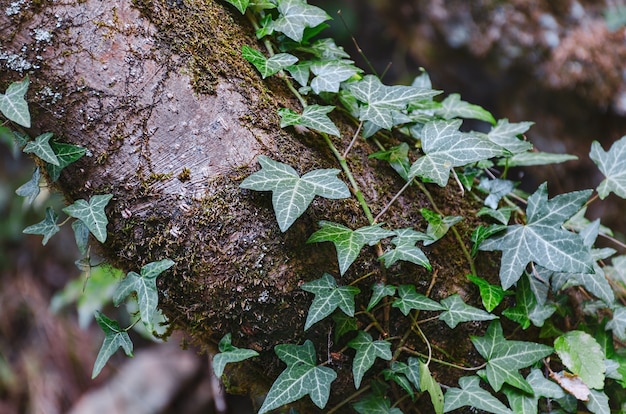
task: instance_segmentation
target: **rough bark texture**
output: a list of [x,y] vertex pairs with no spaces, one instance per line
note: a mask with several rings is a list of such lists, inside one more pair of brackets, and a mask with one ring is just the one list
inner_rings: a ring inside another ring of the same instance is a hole
[[[258,350],[262,355],[239,371],[230,370],[229,389],[261,394],[284,367],[272,352],[277,343],[301,343],[306,338],[312,339],[322,360],[346,343],[331,344],[331,324],[319,323],[305,333],[302,328],[312,297],[298,288],[303,282],[319,278],[325,270],[338,276],[335,251],[331,245],[305,245],[318,220],[329,219],[355,228],[367,224],[356,200],[329,201],[316,199],[306,213],[285,233],[281,233],[274,218],[269,194],[240,190],[238,184],[257,168],[255,157],[261,153],[294,166],[301,174],[315,168],[337,167],[333,155],[314,134],[299,135],[280,128],[276,109],[297,106],[279,80],[263,80],[240,55],[241,45],[257,43],[246,21],[234,11],[210,0],[171,4],[161,1],[90,1],[60,4],[53,2],[20,3],[15,13],[0,13],[1,58],[0,89],[29,72],[32,82],[28,97],[34,121],[31,135],[51,130],[60,141],[86,146],[91,154],[65,169],[57,185],[69,201],[109,192],[115,195],[107,209],[109,238],[100,251],[109,261],[126,270],[136,270],[143,264],[168,257],[177,263],[160,281],[160,305],[174,328],[182,331],[194,342],[211,351],[224,334],[231,332],[236,346]],[[437,299],[459,292],[470,301],[477,299],[477,291],[468,287],[464,278],[470,269],[451,235],[427,249],[434,273],[406,263],[385,275],[390,284],[412,283],[425,292],[435,274],[433,297]],[[352,151],[348,160],[373,211],[379,211],[403,184],[384,163],[366,158],[372,150],[362,141]],[[480,364],[467,334],[481,332],[483,324],[467,324],[452,331],[438,321],[424,329],[435,349],[445,349],[453,361]],[[411,191],[399,199],[384,220],[393,228],[424,227],[418,209],[432,206],[424,196]],[[362,256],[340,281],[344,285],[372,271],[373,275],[357,284],[364,292],[383,275],[372,247]],[[475,207],[457,193],[432,188],[435,203],[447,215],[461,215]],[[333,385],[334,399],[354,392],[349,365],[340,358],[329,363],[341,376]],[[355,127],[349,119],[336,119],[344,136],[335,143],[345,149]],[[487,257],[479,263],[481,275],[494,281],[496,265]],[[400,335],[407,329],[393,308],[389,335]],[[444,384],[455,386],[457,373],[443,369],[433,374]],[[459,228],[466,243],[475,223],[464,222]],[[417,336],[408,342],[418,350],[425,347]],[[9,1],[1,0],[1,10],[9,10]]]

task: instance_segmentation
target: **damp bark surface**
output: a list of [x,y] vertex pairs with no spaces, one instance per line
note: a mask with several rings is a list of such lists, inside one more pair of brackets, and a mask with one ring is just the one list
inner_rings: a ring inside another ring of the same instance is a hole
[[[334,385],[330,405],[353,393],[349,350],[337,356],[349,338],[333,341],[332,323],[322,321],[305,332],[303,326],[313,296],[298,288],[305,282],[320,278],[325,271],[335,276],[343,286],[352,282],[364,292],[384,276],[373,246],[367,248],[341,279],[332,244],[305,244],[320,220],[330,220],[355,228],[368,224],[356,200],[316,200],[286,233],[280,231],[273,215],[270,194],[239,189],[240,181],[258,169],[256,157],[262,154],[295,167],[301,174],[316,168],[338,168],[335,159],[318,135],[280,128],[276,109],[283,107],[298,109],[298,104],[279,80],[263,80],[241,56],[241,45],[259,46],[246,20],[229,8],[210,0],[179,3],[88,0],[84,2],[23,2],[15,13],[0,13],[1,88],[29,73],[31,82],[28,98],[34,123],[29,135],[51,130],[58,140],[86,147],[90,154],[65,169],[55,185],[70,202],[109,192],[114,196],[107,209],[108,239],[98,252],[115,265],[129,272],[155,260],[170,258],[177,264],[159,279],[160,306],[174,329],[184,332],[188,340],[211,352],[224,334],[232,333],[235,346],[257,350],[261,357],[227,370],[228,389],[262,395],[284,367],[272,351],[278,343],[302,344],[305,339],[313,340],[321,363],[325,361],[340,374]],[[478,293],[465,280],[471,269],[451,234],[425,250],[433,266],[433,273],[408,263],[393,267],[384,275],[389,284],[414,284],[437,300],[458,292],[470,303],[478,301]],[[360,140],[347,159],[372,210],[380,211],[404,184],[384,162],[367,158],[375,149]],[[436,349],[444,349],[448,355],[436,355],[460,364],[480,365],[482,361],[469,342],[469,334],[482,334],[486,325],[477,322],[452,331],[438,320],[423,329]],[[412,189],[399,198],[383,219],[392,228],[412,227],[424,231],[419,209],[436,207],[421,193]],[[457,191],[430,186],[434,202],[444,215],[462,215],[478,207]],[[334,118],[343,135],[334,144],[345,149],[357,127],[350,119]],[[498,262],[487,256],[478,264],[482,276],[495,282]],[[389,336],[402,335],[407,329],[397,309],[391,309]],[[458,373],[444,368],[432,372],[439,382],[455,387]],[[462,240],[469,246],[470,230],[477,225],[468,219],[458,226]],[[427,349],[416,334],[406,345],[423,350]],[[1,10],[8,10],[12,3],[0,0]],[[370,321],[359,320],[363,329]],[[303,412],[314,412],[314,407],[306,407]],[[357,311],[368,304],[357,303]]]

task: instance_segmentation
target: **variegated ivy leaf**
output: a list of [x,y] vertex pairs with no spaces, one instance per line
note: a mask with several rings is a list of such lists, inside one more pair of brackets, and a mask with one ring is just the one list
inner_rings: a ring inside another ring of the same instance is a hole
[[385,285],[382,283],[377,283],[371,287],[373,292],[367,307],[367,311],[372,310],[384,297],[389,296],[393,296],[395,293],[397,287],[389,285]]
[[340,170],[334,169],[320,169],[311,171],[300,177],[294,169],[287,165],[273,160],[265,156],[259,156],[258,160],[261,165],[262,169],[246,178],[240,185],[241,188],[250,189],[258,191],[272,191],[272,201],[276,217],[281,231],[285,232],[307,208],[316,195],[331,199],[346,198],[350,196],[350,192],[346,185],[336,177]]
[[28,204],[32,204],[32,203],[39,194],[40,190],[39,183],[41,176],[39,167],[37,167],[34,172],[30,180],[18,188],[15,191],[18,196],[25,197]]
[[29,83],[28,76],[23,81],[11,83],[4,94],[0,94],[0,112],[8,119],[18,124],[27,128],[31,128],[31,120],[27,102],[25,99],[25,95],[28,89]]
[[49,132],[40,135],[35,138],[35,140],[27,143],[23,150],[26,153],[32,153],[46,162],[56,166],[60,166],[57,156],[54,152],[49,142],[53,135],[53,134]]
[[256,351],[249,349],[239,348],[232,345],[231,340],[231,334],[227,333],[220,341],[218,345],[219,353],[213,356],[213,360],[212,360],[214,372],[217,378],[221,378],[225,367],[229,363],[233,363],[240,362],[259,355]]
[[351,286],[338,286],[334,278],[325,272],[322,278],[302,284],[301,289],[308,292],[313,293],[315,297],[309,309],[304,329],[308,330],[312,325],[328,316],[338,308],[342,310],[347,316],[354,316],[355,307],[354,296],[361,292],[358,288]]
[[279,18],[272,22],[271,26],[273,30],[281,32],[291,39],[297,42],[302,41],[304,30],[308,27],[315,27],[326,21],[332,19],[325,11],[318,7],[310,5],[304,0],[279,0],[278,3]]
[[611,409],[609,403],[609,399],[605,392],[597,390],[591,389],[589,396],[589,401],[585,403],[586,406],[589,411],[595,414],[611,414]]
[[480,378],[477,376],[467,376],[459,378],[459,384],[461,388],[452,388],[448,389],[445,395],[444,412],[449,412],[461,407],[467,406],[482,410],[486,412],[497,414],[515,414],[494,396],[487,391],[480,387]]
[[407,261],[424,267],[430,271],[432,268],[428,259],[421,249],[414,245],[419,241],[430,241],[433,239],[426,234],[414,230],[409,228],[394,231],[396,236],[390,241],[395,247],[382,255],[378,258],[384,263],[386,268],[388,268],[398,261]]
[[60,227],[56,224],[58,217],[55,212],[51,207],[47,207],[44,220],[36,224],[26,227],[23,231],[23,233],[28,234],[32,234],[43,235],[42,245],[46,245],[50,238],[60,230]]
[[354,65],[352,61],[344,61],[332,60],[334,61],[316,62],[310,66],[310,69],[316,77],[312,79],[310,87],[317,94],[324,92],[338,93],[341,82],[346,81],[354,75],[362,71]]
[[506,154],[504,149],[488,140],[469,133],[459,132],[462,120],[451,120],[449,121],[432,121],[425,124],[421,132],[422,149],[425,154],[414,162],[409,172],[410,179],[420,176],[431,180],[442,187],[446,185],[452,168]]
[[518,166],[532,166],[556,164],[572,160],[578,160],[577,156],[566,154],[562,154],[539,152],[530,152],[517,153],[511,157],[502,159],[497,162],[499,166],[517,167]]
[[392,307],[397,308],[406,316],[413,310],[437,311],[446,310],[446,308],[437,302],[429,298],[422,294],[416,292],[416,289],[414,285],[402,285],[398,287],[398,294],[399,298],[396,298],[392,304]]
[[445,322],[450,328],[454,329],[460,322],[481,321],[497,319],[497,316],[466,304],[457,293],[441,300],[440,304],[447,310],[439,315],[439,318]]
[[250,2],[249,0],[225,0],[229,3],[237,8],[241,14],[245,14],[246,9],[247,9]]
[[444,217],[437,213],[427,208],[423,208],[419,211],[428,223],[426,234],[429,238],[423,242],[425,246],[432,244],[443,237],[453,225],[464,219],[460,216],[446,216]]
[[516,305],[513,307],[509,307],[503,311],[503,315],[521,325],[522,329],[526,329],[532,324],[538,327],[542,327],[544,323],[557,309],[555,305],[540,303],[537,299],[531,287],[530,277],[525,273],[518,282],[516,292]]
[[74,203],[64,208],[63,211],[70,216],[83,221],[93,235],[102,243],[106,242],[107,234],[106,228],[108,221],[104,209],[113,196],[112,194],[106,194],[104,195],[94,195],[88,202],[82,199],[78,200]]
[[475,347],[487,362],[486,369],[487,380],[495,391],[500,391],[504,382],[523,391],[532,394],[533,390],[526,380],[521,376],[518,370],[530,366],[553,352],[553,348],[548,346],[535,343],[520,341],[509,341],[504,338],[501,326],[498,321],[492,321],[483,337],[472,336],[471,340]]
[[331,384],[336,379],[337,375],[332,369],[316,364],[316,355],[313,343],[308,339],[303,345],[280,344],[275,347],[275,352],[280,359],[287,364],[287,368],[281,373],[272,385],[258,413],[262,414],[284,405],[298,400],[308,394],[315,405],[323,409],[326,405],[329,397]]
[[352,368],[354,381],[356,390],[360,388],[361,382],[365,372],[371,368],[377,357],[388,361],[392,359],[391,347],[391,343],[384,340],[373,340],[370,334],[363,331],[359,331],[356,338],[352,339],[347,345],[356,350]]
[[275,74],[281,70],[297,62],[299,58],[287,53],[279,53],[269,58],[267,58],[260,52],[246,45],[242,46],[242,54],[244,58],[254,65],[261,74],[263,79]]
[[510,219],[512,212],[517,209],[513,207],[503,207],[496,210],[488,207],[483,207],[477,212],[477,216],[481,216],[486,215],[493,218],[502,224],[507,225]]
[[598,194],[602,200],[612,192],[622,198],[626,198],[626,136],[623,137],[612,144],[609,151],[604,151],[599,142],[595,141],[592,144],[589,156],[599,168],[605,178],[597,188]]
[[314,43],[309,46],[302,46],[298,49],[308,52],[315,56],[322,61],[327,60],[337,60],[347,58],[351,58],[349,54],[345,52],[344,48],[336,44],[334,39],[330,38],[325,38],[314,41]]
[[496,121],[491,113],[478,105],[472,104],[461,100],[459,94],[451,94],[443,100],[440,107],[435,110],[435,114],[445,119],[462,118],[482,120],[495,125]]
[[95,311],[95,315],[96,321],[105,334],[105,338],[95,361],[92,373],[92,379],[98,375],[112,355],[121,347],[127,356],[132,357],[133,355],[133,344],[126,330],[120,328],[118,322],[107,317],[99,311]]
[[505,387],[503,390],[508,400],[511,407],[516,414],[538,414],[538,402],[540,397],[544,397],[554,399],[558,399],[562,398],[566,395],[560,386],[544,377],[540,369],[533,368],[526,379],[534,391],[534,394],[528,394],[511,387]]
[[616,306],[613,312],[613,316],[611,320],[607,323],[606,328],[608,330],[612,330],[614,335],[622,341],[626,341],[626,307],[622,306]]
[[281,117],[281,121],[280,126],[283,128],[287,126],[298,125],[313,129],[325,133],[336,136],[340,136],[340,133],[333,121],[326,115],[336,107],[332,106],[309,105],[304,109],[302,114],[299,114],[287,108],[281,108],[278,112]]
[[82,147],[70,144],[62,143],[52,142],[49,144],[56,155],[60,165],[46,164],[46,169],[50,178],[53,182],[57,181],[60,176],[62,170],[69,165],[79,159],[87,153],[86,149]]
[[382,239],[387,237],[394,236],[394,232],[381,228],[380,225],[368,226],[353,230],[339,224],[327,221],[320,221],[321,229],[312,234],[306,243],[312,243],[330,241],[334,243],[337,252],[340,272],[342,276],[357,257],[361,250],[366,244],[373,245]]
[[565,230],[561,227],[564,221],[576,213],[589,197],[591,190],[563,194],[548,200],[547,187],[544,182],[528,200],[527,221],[525,225],[519,224],[508,226],[506,231],[484,241],[479,248],[487,251],[502,250],[500,277],[503,288],[507,289],[517,282],[529,262],[533,262],[554,271],[584,273],[593,273],[593,260],[591,256],[589,247],[585,246],[582,239],[579,235]]
[[485,205],[495,210],[498,208],[498,204],[501,199],[513,191],[515,184],[514,182],[509,180],[482,178],[477,188],[489,194],[484,201]]
[[509,123],[507,119],[500,119],[487,135],[489,140],[515,154],[525,152],[530,150],[533,148],[532,144],[519,138],[518,137],[526,132],[534,123],[532,122]]
[[356,412],[360,414],[403,414],[401,410],[396,407],[391,407],[391,403],[389,399],[382,395],[374,394],[368,394],[365,398],[353,404],[353,407]]
[[408,181],[408,175],[411,165],[408,157],[409,147],[408,143],[402,142],[400,145],[392,147],[386,150],[378,151],[369,155],[368,158],[373,158],[387,161],[392,168],[405,180]]
[[393,112],[405,110],[408,104],[413,101],[429,99],[438,94],[439,92],[431,89],[408,86],[387,86],[381,83],[378,77],[371,75],[366,75],[360,81],[351,83],[346,86],[348,90],[357,100],[361,102],[359,114],[360,121],[370,121],[379,127],[385,129],[391,129],[395,124],[393,120]]
[[289,66],[284,69],[289,72],[289,73],[300,85],[304,87],[308,85],[308,82],[310,71],[311,62],[303,62],[298,64]]

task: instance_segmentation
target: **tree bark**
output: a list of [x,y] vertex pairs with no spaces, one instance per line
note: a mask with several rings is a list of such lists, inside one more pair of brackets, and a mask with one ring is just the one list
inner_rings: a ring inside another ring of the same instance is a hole
[[[16,13],[0,13],[2,88],[29,73],[31,81],[28,97],[34,122],[31,135],[51,130],[59,141],[82,145],[90,154],[65,169],[56,185],[69,202],[97,194],[115,194],[107,209],[109,238],[99,251],[115,266],[135,271],[148,262],[170,257],[177,265],[159,278],[160,306],[174,329],[183,331],[192,342],[211,352],[223,334],[231,332],[235,346],[259,350],[261,357],[247,363],[246,369],[230,370],[230,389],[262,394],[285,366],[274,356],[273,347],[280,343],[299,343],[312,338],[321,360],[342,349],[346,340],[333,345],[331,323],[322,321],[306,332],[302,329],[312,297],[298,287],[304,282],[320,278],[325,271],[338,276],[336,255],[331,244],[306,245],[306,240],[316,229],[318,220],[331,220],[355,228],[368,224],[355,198],[338,201],[317,199],[286,233],[280,233],[273,214],[270,194],[240,190],[239,183],[258,168],[255,159],[262,154],[295,167],[302,174],[314,168],[337,168],[336,160],[318,136],[280,128],[276,109],[287,107],[299,110],[298,103],[278,79],[263,80],[240,54],[242,44],[260,48],[246,20],[235,11],[211,0],[169,4],[164,1],[91,0],[59,4],[55,2],[20,3]],[[383,277],[395,285],[413,283],[424,292],[432,285],[432,298],[439,299],[458,292],[471,301],[477,301],[477,291],[468,287],[465,276],[471,269],[451,234],[426,250],[434,272],[407,263],[384,274],[371,246],[339,281],[345,285],[370,272],[374,274],[357,284],[363,293]],[[367,158],[375,149],[361,139],[347,159],[372,210],[379,212],[403,183],[384,162]],[[394,228],[425,228],[418,209],[438,207],[445,215],[461,215],[477,207],[454,191],[429,185],[436,207],[422,194],[413,190],[400,197],[383,220]],[[480,330],[480,323],[451,331],[435,321],[424,332],[433,344],[449,353],[448,359],[479,365],[479,358],[468,340],[468,333]],[[349,364],[342,364],[341,359],[328,361],[339,374],[331,397],[337,401],[354,391]],[[346,149],[356,127],[350,119],[334,117],[343,135],[334,144]],[[479,263],[481,275],[495,282],[497,265],[488,258]],[[457,374],[444,368],[433,373],[439,381],[454,387]],[[458,229],[468,247],[470,231],[477,224],[468,219]],[[392,318],[388,332],[393,336],[408,328]],[[417,335],[408,343],[426,349]],[[12,7],[8,0],[0,0],[3,11]],[[360,320],[364,327],[371,321]]]

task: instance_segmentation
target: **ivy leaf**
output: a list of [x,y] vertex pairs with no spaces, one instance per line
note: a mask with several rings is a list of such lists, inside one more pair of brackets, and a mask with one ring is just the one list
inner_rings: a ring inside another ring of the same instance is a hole
[[261,74],[263,79],[275,74],[281,70],[297,62],[299,58],[287,53],[279,53],[269,58],[267,58],[260,52],[246,45],[242,46],[242,54],[244,58],[254,65]]
[[60,166],[59,161],[51,146],[50,145],[49,140],[52,138],[53,134],[49,132],[36,136],[35,140],[27,143],[22,152],[28,153],[32,153],[46,162],[56,166]]
[[531,150],[533,147],[531,143],[517,138],[525,132],[535,123],[531,122],[509,123],[507,119],[500,119],[487,135],[489,140],[502,147],[514,154],[521,153]]
[[495,210],[498,208],[498,204],[501,199],[513,191],[515,185],[511,180],[494,179],[482,178],[477,188],[489,194],[484,201],[485,205]]
[[367,309],[368,312],[374,308],[384,297],[389,296],[393,296],[395,293],[397,287],[389,285],[385,285],[382,283],[377,283],[371,287],[373,292],[372,296],[368,304]]
[[102,243],[106,242],[107,234],[106,228],[108,221],[104,209],[113,196],[112,194],[106,194],[104,195],[94,195],[88,202],[82,199],[78,200],[74,203],[64,208],[63,211],[70,216],[83,221],[93,235]]
[[532,394],[532,388],[517,370],[530,366],[553,352],[552,347],[539,344],[521,341],[510,341],[505,339],[499,322],[493,321],[489,326],[484,337],[471,336],[471,340],[477,350],[487,361],[486,371],[487,379],[495,391],[500,391],[504,382],[523,391]]
[[429,298],[422,294],[417,293],[414,285],[402,285],[398,287],[398,292],[399,298],[396,298],[392,304],[392,307],[398,308],[406,317],[412,309],[430,311],[435,311],[446,310],[446,308],[437,302]]
[[89,229],[82,220],[76,220],[72,223],[72,227],[74,234],[76,243],[80,253],[83,255],[85,255],[87,251],[89,239]]
[[496,414],[515,414],[495,397],[487,391],[481,388],[479,384],[481,379],[477,376],[470,376],[468,377],[460,377],[459,382],[460,388],[451,388],[447,390],[445,397],[444,412],[449,412],[461,407],[468,406],[473,407],[488,412]]
[[285,68],[294,79],[302,86],[307,86],[310,70],[311,62],[305,62],[298,64],[289,66]]
[[336,107],[332,106],[309,105],[304,109],[302,114],[299,114],[287,108],[281,108],[278,112],[281,117],[281,128],[294,125],[299,125],[332,135],[339,137],[340,133],[333,121],[326,115]]
[[396,237],[391,240],[391,242],[395,247],[382,255],[378,258],[384,263],[387,269],[399,260],[413,263],[426,268],[430,271],[432,268],[427,257],[421,249],[415,246],[416,241],[430,241],[431,237],[423,233],[422,233],[409,228],[395,231]]
[[278,3],[278,10],[281,16],[272,23],[272,29],[281,32],[294,41],[301,42],[305,28],[317,26],[327,20],[332,19],[325,11],[318,7],[307,4],[305,0],[280,0]]
[[565,220],[575,214],[590,195],[590,190],[568,193],[557,196],[550,200],[547,199],[547,187],[544,182],[528,200],[527,217],[527,225],[519,224],[508,226],[506,233],[485,240],[478,249],[487,251],[502,250],[500,273],[501,284],[505,290],[517,282],[529,262],[533,262],[554,271],[584,273],[593,273],[593,260],[590,255],[589,248],[585,246],[582,239],[579,235],[564,230],[561,226]]
[[402,414],[402,411],[396,407],[392,408],[389,400],[382,395],[370,394],[368,396],[354,404],[353,403],[353,408],[360,414]]
[[595,414],[610,414],[611,412],[608,396],[603,392],[596,390],[590,390],[589,401],[585,403],[587,408],[591,412]]
[[617,306],[613,311],[613,316],[611,320],[607,323],[606,328],[608,330],[612,330],[615,335],[622,341],[626,341],[626,307],[622,306]]
[[392,359],[391,347],[391,343],[384,340],[379,340],[373,341],[371,335],[363,331],[359,331],[356,338],[352,339],[347,345],[356,350],[352,368],[355,386],[356,390],[360,388],[361,382],[365,372],[371,368],[377,357],[388,361]]
[[422,149],[425,155],[417,159],[412,165],[409,172],[410,179],[420,176],[430,179],[442,187],[446,185],[451,169],[504,154],[504,149],[488,140],[469,133],[459,132],[462,120],[451,120],[449,121],[432,121],[425,124],[421,133]]
[[43,221],[27,227],[23,231],[23,233],[30,234],[43,235],[42,245],[46,245],[50,238],[60,230],[60,227],[56,224],[58,217],[54,210],[50,207],[46,208],[45,218]]
[[554,342],[554,347],[562,362],[571,372],[579,376],[585,384],[591,388],[600,389],[604,389],[605,371],[606,368],[604,362],[605,357],[604,352],[601,347],[593,337],[587,333],[582,331],[571,331],[559,337]]
[[429,369],[428,365],[419,360],[420,378],[420,385],[419,389],[424,392],[428,392],[430,396],[431,402],[436,414],[441,414],[446,411],[444,411],[444,396],[441,387],[437,382],[432,376]]
[[529,280],[530,275],[525,275],[518,281],[516,292],[516,306],[507,308],[503,311],[503,315],[512,320],[519,323],[523,329],[527,329],[532,322],[535,326],[539,327],[543,326],[544,322],[556,311],[556,306],[552,305],[547,305],[539,303],[534,293],[531,288],[531,284]]
[[11,83],[4,94],[0,94],[0,112],[8,119],[24,127],[29,128],[31,127],[31,120],[27,102],[25,99],[25,95],[28,89],[29,83],[29,79],[27,76],[23,81]]
[[333,321],[335,322],[334,333],[334,340],[337,341],[345,334],[349,332],[356,331],[358,328],[356,318],[349,316],[342,312],[335,312],[332,317]]
[[393,236],[394,232],[383,229],[378,225],[362,227],[356,230],[352,230],[342,225],[336,223],[325,221],[319,221],[321,229],[312,234],[306,243],[312,243],[330,241],[334,243],[337,252],[340,272],[342,276],[357,257],[361,250],[366,244],[373,245],[382,239],[388,237]]
[[387,368],[382,371],[383,377],[388,383],[391,379],[393,381],[406,391],[409,396],[414,400],[415,394],[413,388],[406,374],[409,373],[409,369],[408,365],[402,362],[392,361],[389,368]]
[[482,120],[495,125],[496,121],[491,113],[478,105],[471,104],[461,100],[459,94],[454,93],[445,98],[441,103],[441,107],[435,110],[435,114],[447,120],[455,118],[462,118]]
[[275,347],[275,352],[280,359],[287,364],[287,368],[282,372],[272,385],[258,414],[262,414],[281,406],[297,400],[308,394],[315,405],[323,409],[328,401],[331,383],[336,379],[337,375],[331,368],[316,365],[316,357],[314,344],[308,339],[303,345],[280,344]]
[[[242,15],[245,14],[246,9],[247,9],[250,2],[249,0],[225,0],[229,3],[237,8]],[[217,376],[220,377],[220,375]]]
[[175,264],[172,260],[166,259],[156,262],[152,262],[142,267],[139,274],[131,271],[127,275],[118,285],[113,295],[113,302],[115,306],[119,306],[132,292],[136,292],[138,301],[141,319],[150,331],[153,329],[153,320],[158,304],[158,294],[156,284],[156,277]]
[[390,166],[405,180],[409,180],[408,174],[411,165],[408,157],[409,147],[407,143],[403,142],[400,145],[392,147],[386,150],[382,150],[369,155],[368,158],[373,158],[388,161]]
[[217,378],[221,378],[225,367],[229,363],[233,363],[240,362],[259,355],[256,351],[249,349],[238,348],[232,345],[231,340],[231,334],[227,333],[220,341],[218,345],[219,353],[213,356],[213,369]]
[[445,322],[453,330],[460,322],[481,321],[497,319],[497,316],[466,304],[457,293],[444,299],[440,302],[442,306],[446,308],[446,311],[440,314],[439,318]]
[[566,154],[560,154],[540,152],[536,152],[526,152],[518,153],[510,157],[498,161],[499,166],[517,167],[520,166],[532,166],[543,165],[556,164],[572,160],[578,160],[577,156]]
[[362,121],[370,121],[379,127],[385,129],[390,129],[394,126],[393,117],[393,112],[404,110],[409,102],[431,98],[440,92],[431,89],[408,86],[387,86],[382,83],[379,78],[373,75],[367,75],[357,82],[353,82],[346,86],[349,91],[356,99],[362,103],[359,112],[359,119]]
[[41,176],[39,167],[37,167],[34,172],[30,180],[18,188],[17,188],[15,192],[18,196],[25,197],[28,204],[31,204],[40,193],[40,188],[39,183]]
[[302,284],[301,289],[308,292],[313,293],[315,297],[309,309],[304,329],[307,330],[314,324],[330,315],[335,309],[340,308],[347,316],[354,316],[355,305],[354,296],[361,292],[358,288],[351,286],[337,286],[335,279],[327,273],[323,274],[322,278]]
[[79,159],[87,153],[86,149],[82,147],[70,144],[53,142],[49,143],[59,162],[59,166],[52,164],[47,164],[46,167],[48,174],[53,182],[57,181],[60,176],[61,170]]
[[475,275],[467,275],[468,279],[473,283],[478,286],[480,293],[481,298],[483,305],[488,312],[493,311],[507,294],[507,292],[498,285],[493,285],[488,282],[482,278]]
[[472,248],[471,253],[472,257],[475,257],[483,241],[496,234],[506,229],[508,227],[505,225],[493,224],[485,227],[479,224],[472,233],[470,238],[472,243]]
[[612,144],[609,150],[605,152],[599,142],[595,141],[592,144],[589,156],[599,168],[605,178],[597,188],[598,194],[602,200],[612,192],[622,198],[626,198],[626,136],[624,136]]
[[477,216],[482,216],[486,215],[496,220],[500,223],[506,226],[508,224],[511,215],[515,208],[511,207],[503,207],[496,210],[488,207],[483,207],[477,212]]
[[333,61],[316,62],[311,65],[310,69],[316,76],[311,82],[311,87],[314,92],[319,95],[322,92],[338,93],[341,82],[345,81],[361,71],[361,70],[353,65],[351,61],[343,61],[331,60]]
[[285,232],[306,209],[316,195],[331,199],[346,198],[350,196],[350,191],[344,183],[335,176],[340,172],[336,169],[320,169],[311,171],[300,177],[292,167],[261,155],[258,159],[262,169],[246,178],[240,185],[241,188],[263,191],[272,191],[272,201],[275,214],[281,231]]
[[133,355],[133,344],[127,332],[119,327],[118,322],[110,319],[99,311],[95,311],[95,318],[98,324],[105,333],[105,338],[95,361],[92,373],[92,379],[98,375],[112,355],[121,347],[127,356],[132,357]]
[[504,392],[508,400],[511,407],[516,414],[537,414],[538,410],[538,402],[540,397],[556,399],[563,398],[565,394],[562,388],[553,382],[545,378],[541,371],[534,367],[526,379],[533,389],[534,394],[530,395],[522,392],[512,387],[505,387]]
[[430,239],[424,241],[424,245],[430,245],[443,237],[453,225],[464,219],[460,216],[446,216],[444,217],[437,213],[427,208],[423,208],[419,211],[428,223],[426,234]]

